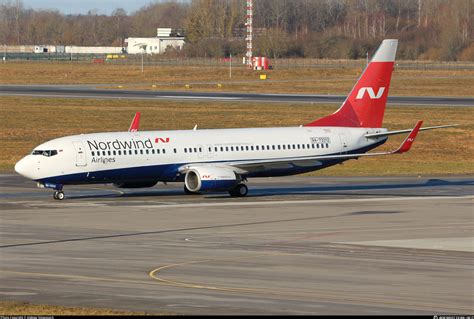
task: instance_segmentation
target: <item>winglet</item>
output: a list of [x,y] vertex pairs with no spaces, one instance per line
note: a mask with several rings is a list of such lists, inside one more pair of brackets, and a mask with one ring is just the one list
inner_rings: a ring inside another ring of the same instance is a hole
[[397,150],[393,152],[396,153],[401,154],[409,151],[412,145],[415,140],[418,133],[423,122],[424,121],[418,121],[416,125],[413,129],[408,136]]
[[128,131],[131,132],[137,132],[139,128],[140,118],[140,112],[136,112],[134,117],[132,121]]

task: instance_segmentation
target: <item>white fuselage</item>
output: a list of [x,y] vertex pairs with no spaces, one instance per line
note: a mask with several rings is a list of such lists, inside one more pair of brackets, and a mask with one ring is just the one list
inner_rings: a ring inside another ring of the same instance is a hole
[[[216,129],[169,131],[111,132],[107,133],[85,134],[64,137],[52,140],[40,145],[30,154],[17,163],[15,169],[24,176],[42,183],[63,184],[99,183],[152,180],[161,181],[182,181],[183,177],[179,170],[183,165],[234,162],[249,160],[277,160],[287,158],[302,158],[317,155],[355,153],[365,152],[385,142],[386,138],[368,139],[363,136],[369,133],[383,132],[387,129],[375,128],[320,127],[287,127],[283,128]],[[243,176],[276,176],[297,174],[319,169],[339,163],[344,160],[331,161],[304,165],[264,166]]]

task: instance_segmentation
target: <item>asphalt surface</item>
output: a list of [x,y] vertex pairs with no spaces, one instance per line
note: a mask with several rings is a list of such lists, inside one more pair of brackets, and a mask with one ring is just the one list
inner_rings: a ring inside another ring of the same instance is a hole
[[49,190],[35,188],[35,184],[16,175],[0,175],[0,299],[71,306],[90,306],[153,312],[169,312],[183,314],[473,314],[474,272],[473,274],[474,250],[474,176],[442,177],[325,178],[319,177],[289,177],[250,180],[248,198],[230,198],[227,194],[185,195],[180,184],[170,184],[142,190],[123,190],[104,185],[67,187],[65,201],[54,201]]
[[[37,85],[33,86],[25,85],[0,85],[0,96],[37,96],[55,98],[95,98],[118,99],[144,99],[181,100],[240,101],[296,103],[323,103],[327,104],[334,103],[341,104],[347,96],[331,95],[280,94],[233,93],[211,92],[169,91],[143,90],[105,89],[100,89],[89,86],[62,85]],[[421,97],[399,96],[389,96],[387,104],[399,105],[453,106],[464,107],[474,107],[474,98],[468,97]]]

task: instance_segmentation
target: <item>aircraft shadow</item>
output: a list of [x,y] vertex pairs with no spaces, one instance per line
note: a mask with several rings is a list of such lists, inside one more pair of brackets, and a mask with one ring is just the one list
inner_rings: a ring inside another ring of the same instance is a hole
[[[420,189],[433,187],[458,186],[474,186],[474,180],[449,181],[440,179],[430,179],[421,183],[382,183],[364,184],[324,185],[293,186],[277,187],[270,187],[260,186],[257,188],[250,188],[247,198],[266,197],[288,195],[333,195],[356,196],[385,195],[389,196],[394,195],[391,191],[385,194],[379,192],[375,193],[355,193],[358,191],[375,191],[405,189]],[[127,191],[121,194],[107,194],[67,195],[71,199],[90,199],[113,198],[155,197],[164,197],[185,195],[183,190],[179,189],[169,189],[167,190],[159,189],[154,190],[140,191]],[[226,192],[216,193],[190,195],[186,195],[188,197],[220,198],[229,198]],[[430,194],[395,194],[398,196],[433,196]],[[453,195],[444,195],[448,197]]]

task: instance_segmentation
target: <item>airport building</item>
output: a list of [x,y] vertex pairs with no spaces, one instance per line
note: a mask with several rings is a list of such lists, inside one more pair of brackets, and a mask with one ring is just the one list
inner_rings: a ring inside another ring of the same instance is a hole
[[137,38],[133,37],[125,39],[125,42],[127,46],[127,54],[138,54],[142,53],[151,54],[161,54],[165,52],[167,48],[171,47],[178,50],[181,50],[184,44],[184,37],[177,33],[173,33],[171,28],[157,28],[157,37],[150,37],[146,38],[142,37]]

